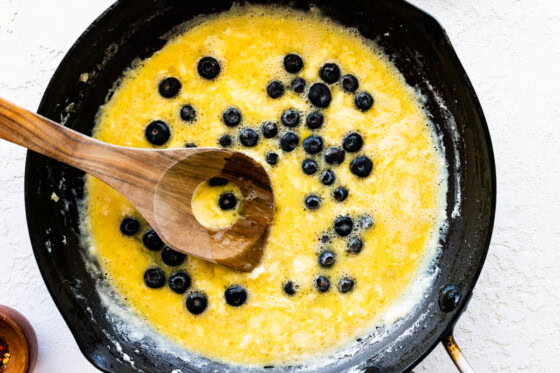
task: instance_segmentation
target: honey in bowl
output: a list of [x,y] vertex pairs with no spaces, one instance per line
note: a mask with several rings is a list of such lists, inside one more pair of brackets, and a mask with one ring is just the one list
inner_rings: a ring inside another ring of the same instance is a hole
[[[154,148],[223,147],[244,152],[264,165],[272,181],[275,209],[262,262],[252,273],[243,273],[181,254],[165,246],[130,204],[114,190],[91,176],[86,176],[86,198],[81,216],[95,254],[114,289],[135,313],[160,334],[191,352],[228,363],[261,365],[286,364],[311,359],[336,351],[382,324],[390,324],[411,310],[429,284],[425,279],[428,265],[437,254],[437,243],[445,215],[445,162],[420,97],[379,49],[356,32],[328,20],[314,10],[305,13],[270,7],[242,6],[215,16],[197,19],[184,26],[161,50],[127,70],[109,100],[99,111],[93,136],[99,140],[123,146]],[[232,184],[209,181],[200,187],[193,200],[197,219],[209,229],[222,230],[237,219],[243,202]]]

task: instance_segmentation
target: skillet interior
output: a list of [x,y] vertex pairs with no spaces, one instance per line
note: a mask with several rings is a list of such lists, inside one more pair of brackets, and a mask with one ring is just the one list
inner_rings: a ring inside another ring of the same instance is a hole
[[[351,2],[328,0],[316,5],[328,16],[348,26],[355,27],[365,36],[375,41],[390,56],[409,84],[418,88],[427,98],[426,106],[442,138],[449,167],[448,219],[449,228],[444,241],[436,284],[430,296],[414,315],[386,337],[373,344],[362,342],[359,352],[320,369],[321,372],[339,372],[354,366],[369,372],[377,371],[390,372],[410,369],[437,344],[443,334],[449,331],[468,301],[486,255],[493,223],[495,204],[495,170],[488,130],[477,98],[441,26],[431,17],[403,1],[389,0],[360,0]],[[129,341],[117,328],[103,305],[95,288],[96,276],[92,276],[79,252],[86,246],[81,240],[77,206],[83,195],[83,172],[29,151],[26,167],[25,186],[26,208],[30,235],[37,262],[50,292],[86,358],[103,371],[112,372],[162,371],[171,372],[175,367],[184,372],[205,372],[226,370],[226,366],[208,361],[202,368],[184,361],[172,353],[157,349],[148,337],[143,343]],[[197,15],[212,13],[228,9],[232,2],[225,0],[207,0],[199,3],[175,0],[143,1],[119,1],[95,21],[70,50],[53,77],[41,102],[38,113],[90,135],[95,115],[114,83],[136,57],[147,58],[166,43],[160,37],[173,27]],[[453,312],[442,313],[437,304],[439,290],[451,283],[458,285],[462,293],[461,302]],[[304,10],[310,5],[308,1],[280,2]],[[305,366],[269,368],[265,371],[308,370]],[[88,82],[80,82],[81,73],[89,73]],[[61,198],[57,203],[51,199],[53,191]],[[457,217],[452,214],[456,207],[461,212]],[[124,354],[134,361],[134,366],[127,360]],[[231,367],[232,371],[248,371]],[[270,1],[251,1],[265,4]],[[417,322],[417,328],[410,329]]]

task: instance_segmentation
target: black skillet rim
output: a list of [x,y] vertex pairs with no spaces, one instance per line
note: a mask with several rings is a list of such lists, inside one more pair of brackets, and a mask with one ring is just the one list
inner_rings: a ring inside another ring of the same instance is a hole
[[[453,311],[453,315],[444,331],[439,335],[439,339],[432,345],[426,349],[425,353],[404,370],[409,371],[426,357],[436,346],[443,337],[452,332],[454,325],[466,308],[479,277],[488,252],[495,218],[496,204],[496,172],[494,154],[487,123],[477,96],[467,75],[454,50],[446,32],[436,19],[423,10],[403,0],[404,4],[422,15],[437,27],[445,40],[451,62],[462,75],[467,89],[471,95],[475,108],[480,119],[485,138],[484,140],[488,149],[488,159],[491,177],[492,199],[488,230],[479,264],[470,284],[465,287],[466,292],[462,298],[458,307]],[[25,203],[28,227],[32,245],[40,272],[44,282],[54,302],[71,332],[81,352],[87,360],[99,369],[102,369],[88,352],[85,346],[79,343],[78,332],[70,322],[55,294],[54,288],[55,284],[50,284],[47,279],[46,269],[42,265],[41,256],[36,253],[43,249],[40,245],[41,235],[37,232],[31,232],[32,210],[32,194],[30,182],[33,171],[31,167],[31,158],[38,156],[31,151],[27,153],[25,173]],[[47,111],[48,93],[52,90],[56,80],[62,75],[62,71],[67,64],[71,62],[72,58],[78,47],[98,25],[102,19],[121,4],[117,1],[109,7],[90,24],[74,43],[60,63],[49,83],[39,106],[38,112],[43,113]]]

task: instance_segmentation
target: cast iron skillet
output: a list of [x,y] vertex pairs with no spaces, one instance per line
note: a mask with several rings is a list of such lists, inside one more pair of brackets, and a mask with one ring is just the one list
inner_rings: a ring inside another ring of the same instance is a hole
[[[342,357],[336,362],[314,371],[339,372],[353,368],[363,372],[396,372],[410,370],[440,342],[451,336],[453,326],[468,303],[488,250],[494,218],[496,189],[495,168],[488,128],[475,93],[443,29],[432,17],[403,1],[391,0],[362,0],[348,1],[326,0],[316,4],[326,15],[348,26],[355,27],[366,37],[376,41],[392,59],[409,84],[421,91],[427,98],[426,106],[441,136],[449,172],[447,197],[449,228],[442,242],[443,250],[434,271],[439,271],[434,288],[418,311],[385,337],[373,344],[364,339],[357,354]],[[95,284],[102,275],[92,275],[80,253],[86,245],[81,239],[77,207],[83,195],[83,172],[29,151],[26,165],[25,188],[26,210],[31,241],[41,273],[52,296],[86,358],[99,369],[108,372],[169,372],[179,368],[183,373],[221,371],[227,366],[209,360],[203,367],[184,361],[174,353],[157,348],[148,335],[142,342],[130,340],[118,329],[95,289]],[[75,43],[58,68],[48,87],[38,110],[40,114],[87,134],[91,133],[95,115],[114,83],[135,58],[147,58],[166,43],[161,37],[172,28],[196,16],[230,9],[230,0],[185,1],[181,0],[117,1],[98,18]],[[274,2],[305,10],[315,1]],[[313,370],[305,365],[289,367],[267,367],[265,371]],[[450,285],[459,292],[443,291]],[[229,367],[234,371],[248,371],[243,368]],[[51,198],[53,191],[61,199]],[[268,0],[251,0],[267,4]]]

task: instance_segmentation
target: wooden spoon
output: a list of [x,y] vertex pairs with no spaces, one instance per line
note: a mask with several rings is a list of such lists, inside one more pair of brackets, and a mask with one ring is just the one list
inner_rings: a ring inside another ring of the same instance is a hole
[[[201,148],[190,148],[167,150],[141,149],[116,146],[98,141],[10,103],[0,98],[0,138],[17,144],[80,169],[96,177],[115,189],[128,199],[158,234],[165,244],[174,249],[206,260],[244,271],[249,271],[258,265],[263,253],[266,234],[273,215],[273,197],[270,180],[264,168],[253,159],[239,152],[223,149]],[[239,221],[225,230],[212,231],[202,226],[194,217],[191,207],[191,200],[196,187],[213,177],[222,177],[238,185],[244,199]]]

